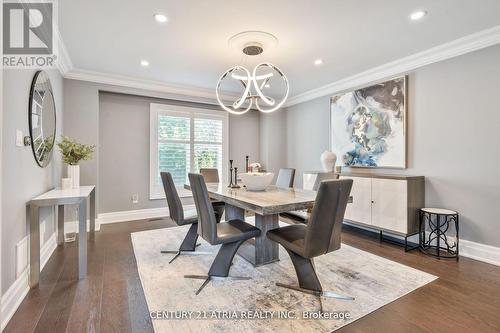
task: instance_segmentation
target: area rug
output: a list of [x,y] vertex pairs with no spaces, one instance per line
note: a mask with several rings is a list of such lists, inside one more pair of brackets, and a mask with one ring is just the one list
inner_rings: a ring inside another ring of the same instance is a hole
[[207,254],[181,256],[170,265],[171,254],[160,254],[160,248],[167,247],[176,250],[190,226],[184,226],[132,233],[131,237],[139,273],[154,329],[156,333],[169,332],[330,332],[354,321],[438,278],[427,273],[343,244],[340,250],[315,258],[315,266],[323,289],[355,297],[354,302],[323,298],[323,313],[319,313],[320,305],[317,297],[275,286],[276,282],[296,285],[297,281],[292,263],[286,252],[280,246],[280,261],[256,268],[239,256],[235,256],[230,274],[236,276],[251,276],[252,280],[236,281],[211,281],[197,297],[195,292],[203,281],[182,278],[185,274],[206,275],[219,247],[212,246],[200,239],[201,246],[196,249]]

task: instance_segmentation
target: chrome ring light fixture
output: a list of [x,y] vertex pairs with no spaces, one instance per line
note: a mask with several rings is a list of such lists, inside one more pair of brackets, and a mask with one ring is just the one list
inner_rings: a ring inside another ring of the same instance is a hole
[[[254,106],[258,110],[265,113],[270,113],[279,109],[285,102],[289,93],[289,84],[288,80],[281,70],[276,66],[268,62],[263,62],[256,65],[251,73],[245,66],[237,65],[227,70],[219,79],[216,88],[216,97],[218,102],[223,109],[228,112],[239,115],[246,113]],[[277,43],[276,38],[268,33],[249,31],[233,36],[230,40],[230,44],[241,44],[236,46],[243,50],[243,53],[249,56],[262,54],[266,41],[268,46]],[[237,80],[243,85],[244,89],[242,95],[233,102],[232,105],[225,105],[222,99],[221,87],[222,83],[230,79]],[[285,92],[281,99],[278,101],[264,93],[265,89],[269,87],[269,80],[276,77],[283,82]],[[253,38],[263,40],[263,43],[249,40],[249,38]]]

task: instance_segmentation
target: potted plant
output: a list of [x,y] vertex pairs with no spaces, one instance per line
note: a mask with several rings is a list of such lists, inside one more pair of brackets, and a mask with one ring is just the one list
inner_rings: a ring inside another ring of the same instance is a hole
[[80,173],[79,162],[83,160],[90,160],[95,149],[95,145],[87,145],[76,142],[76,140],[66,136],[61,136],[62,140],[57,144],[61,153],[63,157],[63,162],[68,165],[67,172],[68,170],[68,178],[72,178],[72,187],[77,189],[80,185]]

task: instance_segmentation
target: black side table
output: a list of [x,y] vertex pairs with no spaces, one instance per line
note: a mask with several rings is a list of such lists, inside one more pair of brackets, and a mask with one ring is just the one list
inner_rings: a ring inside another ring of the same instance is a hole
[[[450,210],[438,208],[421,208],[420,212],[419,237],[420,251],[428,255],[434,256],[439,259],[459,259],[459,216],[457,212]],[[446,234],[450,228],[450,224],[454,224],[455,230],[455,241],[451,243]],[[426,236],[426,231],[428,231],[428,239]],[[425,229],[427,225],[429,229]]]

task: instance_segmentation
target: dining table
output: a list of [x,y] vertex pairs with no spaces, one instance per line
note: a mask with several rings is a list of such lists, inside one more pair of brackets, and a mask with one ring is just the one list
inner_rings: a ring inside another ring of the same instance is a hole
[[[274,186],[268,186],[265,191],[249,191],[245,187],[233,188],[223,183],[206,183],[208,193],[210,198],[217,201],[221,201],[225,203],[225,220],[239,219],[245,221],[245,211],[253,212],[255,216],[255,226],[261,230],[260,236],[246,242],[238,249],[238,254],[255,266],[260,266],[272,263],[279,260],[279,252],[278,243],[269,240],[266,235],[267,231],[279,227],[279,214],[285,212],[308,209],[313,206],[317,192],[311,190],[307,190],[295,188],[281,188]],[[190,184],[185,184],[184,189],[191,190]]]

